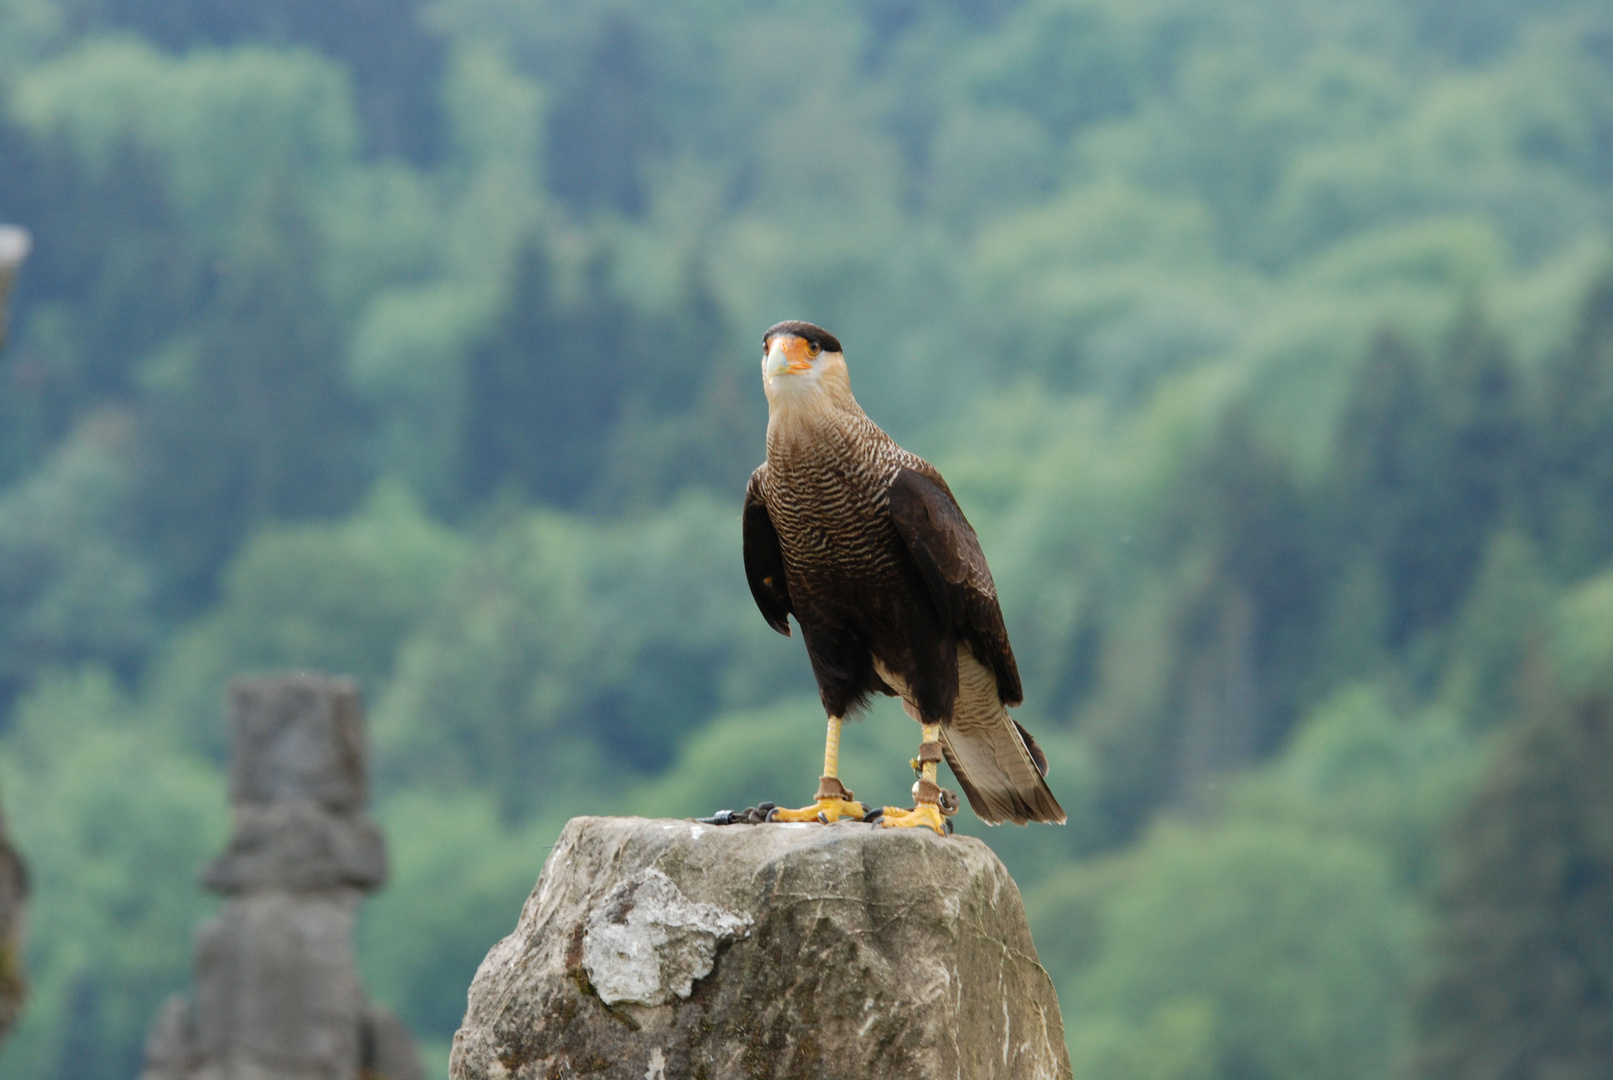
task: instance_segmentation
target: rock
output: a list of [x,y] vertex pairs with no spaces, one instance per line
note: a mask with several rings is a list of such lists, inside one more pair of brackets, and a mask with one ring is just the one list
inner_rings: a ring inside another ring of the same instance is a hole
[[361,1031],[361,1080],[425,1080],[426,1072],[413,1038],[407,1028],[391,1012],[371,1004],[366,1010]]
[[0,1039],[4,1038],[17,1018],[24,1003],[27,987],[23,966],[23,928],[28,886],[25,864],[6,838],[4,827],[0,822]]
[[[7,1034],[20,1012],[26,996],[26,981],[23,969],[23,917],[28,891],[26,869],[22,859],[10,844],[0,822],[0,1041]],[[32,241],[28,231],[16,226],[0,224],[0,349],[4,348],[7,336],[7,301],[16,273],[31,249]]]
[[235,810],[235,831],[226,850],[204,870],[201,881],[209,890],[225,894],[244,893],[258,888],[281,887],[302,891],[344,887],[367,890],[380,887],[386,879],[385,846],[380,830],[367,816],[352,814],[336,815],[309,799],[262,806],[238,804]]
[[1017,888],[991,850],[978,840],[854,824],[714,827],[683,821],[578,817],[562,834],[513,932],[489,952],[471,985],[466,1018],[453,1043],[453,1080],[532,1080],[577,1076],[646,1080],[754,1078],[1068,1078],[1070,1070],[1054,988],[1036,958]]
[[16,274],[32,248],[32,238],[27,230],[17,226],[0,224],[0,350],[5,347],[8,325],[7,302]]
[[658,869],[651,867],[616,885],[605,898],[603,905],[589,913],[583,938],[581,962],[598,997],[608,1005],[628,1002],[657,1006],[690,995],[693,982],[709,974],[715,963],[717,945],[752,925],[750,916],[727,911],[714,905],[693,903]]
[[307,800],[337,814],[360,812],[368,799],[362,705],[355,681],[307,674],[256,679],[237,679],[229,686],[232,732],[231,799],[234,806],[262,806]]
[[360,984],[351,945],[354,920],[364,893],[385,882],[384,838],[363,810],[367,799],[362,706],[352,680],[301,675],[236,681],[230,691],[234,749],[230,779],[235,831],[225,852],[203,872],[204,885],[229,897],[221,913],[197,934],[195,993],[169,1001],[147,1041],[145,1080],[423,1080],[424,1068],[408,1031],[392,1016],[368,1002]]
[[290,1077],[356,1076],[360,1056],[361,1018],[366,1007],[351,948],[352,924],[360,896],[353,891],[306,895],[271,893],[238,898],[198,934],[194,1020],[196,1047],[203,1060],[233,1063],[237,1068],[272,1063]]

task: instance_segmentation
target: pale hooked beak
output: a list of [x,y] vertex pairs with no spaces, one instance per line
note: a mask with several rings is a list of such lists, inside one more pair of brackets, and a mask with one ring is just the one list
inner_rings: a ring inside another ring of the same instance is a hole
[[790,334],[781,334],[771,340],[765,366],[765,373],[770,378],[792,373],[801,373],[811,369],[812,363],[807,354],[808,344],[804,339]]

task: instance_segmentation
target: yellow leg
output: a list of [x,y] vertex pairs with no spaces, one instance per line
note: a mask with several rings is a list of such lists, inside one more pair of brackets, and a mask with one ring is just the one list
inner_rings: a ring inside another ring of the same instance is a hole
[[868,810],[860,803],[855,801],[853,793],[844,787],[838,779],[838,760],[842,718],[831,715],[828,720],[823,772],[814,804],[798,809],[778,809],[771,812],[767,820],[788,822],[818,821],[826,824],[844,818],[861,820]]
[[892,828],[927,827],[944,836],[947,832],[942,805],[941,790],[935,781],[940,757],[939,748],[940,725],[925,723],[923,727],[923,743],[919,756],[913,763],[920,776],[914,786],[915,806],[911,809],[885,806],[880,822],[881,827]]
[[[921,779],[933,784],[935,783],[938,766],[938,762],[931,760],[922,760],[921,765]],[[940,724],[922,724],[924,743],[939,743]]]
[[838,760],[841,732],[843,721],[841,717],[830,716],[828,720],[824,757],[823,776],[838,779]]

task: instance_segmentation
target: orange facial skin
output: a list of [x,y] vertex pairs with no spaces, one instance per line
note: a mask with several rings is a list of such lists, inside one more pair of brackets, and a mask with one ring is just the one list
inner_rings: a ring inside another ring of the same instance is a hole
[[820,351],[819,347],[794,334],[781,334],[767,340],[769,355],[775,351],[783,351],[787,362],[786,371],[790,373],[801,373],[811,369],[813,360]]

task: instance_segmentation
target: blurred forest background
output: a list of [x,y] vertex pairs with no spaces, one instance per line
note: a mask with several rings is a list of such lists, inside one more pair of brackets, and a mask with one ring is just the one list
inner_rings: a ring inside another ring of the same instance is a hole
[[[377,798],[395,874],[361,922],[366,983],[423,1037],[440,1069],[477,961],[512,924],[562,822],[578,812],[684,815],[811,796],[823,729],[803,649],[766,628],[742,580],[737,514],[745,477],[763,454],[759,334],[777,318],[811,318],[842,337],[860,401],[878,422],[945,471],[991,557],[1028,693],[1020,715],[1048,751],[1070,826],[987,834],[1021,882],[1041,952],[1060,989],[1077,1076],[1120,1080],[1347,1080],[1613,1074],[1613,675],[1613,15],[1597,0],[694,0],[0,0],[0,215],[35,232],[0,370],[0,799],[33,872],[29,1011],[0,1056],[0,1074],[33,1080],[132,1078],[159,1002],[188,980],[192,930],[211,908],[194,877],[225,836],[223,683],[234,672],[307,667],[358,675],[370,702]],[[886,702],[848,735],[844,776],[865,799],[906,803],[914,727]]]

